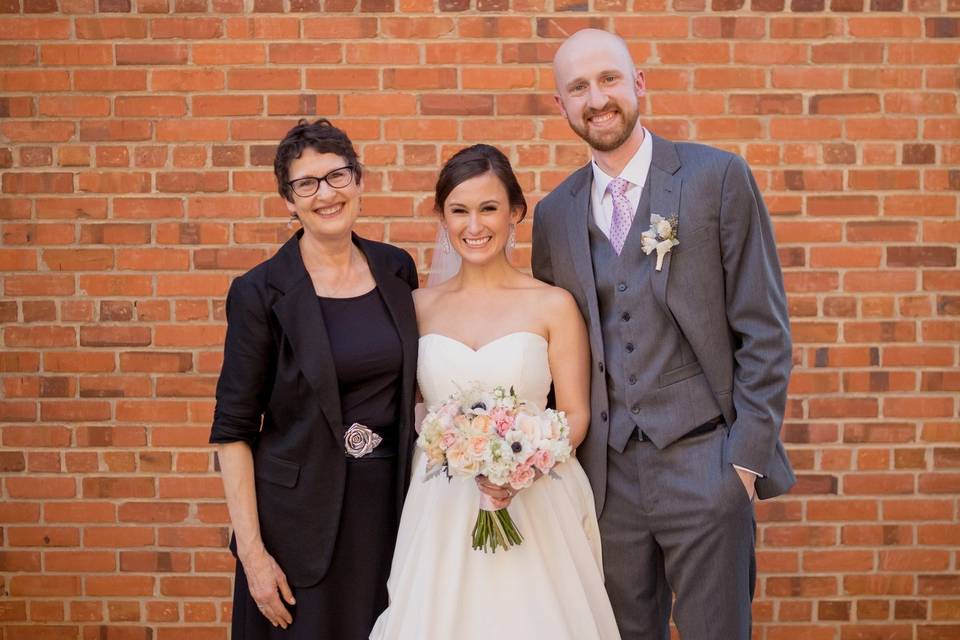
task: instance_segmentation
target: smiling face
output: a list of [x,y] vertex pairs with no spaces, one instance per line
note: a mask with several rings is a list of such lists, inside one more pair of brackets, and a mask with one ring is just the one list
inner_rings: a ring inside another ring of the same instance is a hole
[[[291,200],[287,200],[286,204],[289,211],[298,217],[306,232],[319,239],[334,238],[349,234],[360,212],[360,196],[363,186],[354,178],[345,187],[334,189],[325,181],[321,183],[317,192],[311,196],[303,197],[290,193]],[[300,157],[293,160],[289,165],[289,177],[291,181],[309,177],[322,177],[349,164],[347,160],[338,154],[330,153],[321,153],[307,146],[303,151]]]
[[639,115],[639,97],[643,95],[645,85],[643,74],[635,69],[626,46],[618,36],[601,31],[589,29],[578,32],[565,41],[555,55],[553,68],[557,89],[556,100],[572,129],[594,149],[603,152],[613,151],[630,139],[635,130]]
[[506,188],[499,178],[491,170],[462,182],[450,191],[443,205],[442,222],[448,233],[451,245],[464,262],[479,265],[502,256],[508,241],[511,225],[518,222],[523,212],[516,207],[511,208]]

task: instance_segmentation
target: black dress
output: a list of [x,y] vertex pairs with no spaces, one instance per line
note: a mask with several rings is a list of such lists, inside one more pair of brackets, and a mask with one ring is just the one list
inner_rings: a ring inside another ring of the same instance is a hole
[[344,500],[331,566],[322,581],[310,587],[293,589],[296,605],[287,607],[294,618],[287,630],[273,627],[259,611],[251,597],[242,567],[238,561],[235,585],[233,621],[233,640],[366,640],[377,617],[388,606],[386,585],[398,526],[396,502],[398,470],[396,465],[397,425],[402,358],[400,338],[377,288],[365,294],[351,298],[319,298],[337,375],[342,414],[346,427],[355,422],[367,426],[383,438],[374,455],[357,458],[346,456],[348,461]]

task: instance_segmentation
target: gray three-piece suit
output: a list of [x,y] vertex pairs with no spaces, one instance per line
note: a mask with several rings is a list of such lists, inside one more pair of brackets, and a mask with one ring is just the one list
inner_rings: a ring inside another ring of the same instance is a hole
[[[533,275],[572,292],[587,323],[592,355],[591,428],[577,455],[592,483],[602,535],[606,584],[624,640],[667,639],[672,596],[677,596],[673,614],[683,640],[736,640],[750,637],[750,606],[755,576],[753,507],[733,465],[759,472],[757,496],[766,499],[787,491],[795,480],[779,436],[791,363],[791,346],[785,294],[769,216],[746,162],[735,155],[702,145],[671,142],[653,135],[652,163],[636,214],[620,256],[594,223],[591,211],[592,168],[589,164],[572,174],[537,206],[533,222]],[[678,244],[665,256],[661,271],[655,269],[656,255],[641,251],[641,233],[649,228],[651,213],[676,219]]]

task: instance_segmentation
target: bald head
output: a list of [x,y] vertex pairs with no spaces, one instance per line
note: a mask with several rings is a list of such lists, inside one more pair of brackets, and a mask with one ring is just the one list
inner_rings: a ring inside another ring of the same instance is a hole
[[624,40],[617,35],[603,30],[589,28],[578,31],[564,41],[555,54],[553,61],[553,68],[555,83],[558,90],[577,75],[579,69],[592,58],[601,55],[609,61],[616,64],[624,74],[631,76],[635,75],[635,68],[630,52]]
[[598,153],[616,152],[622,154],[629,154],[638,147],[643,138],[643,127],[636,128],[639,116],[639,99],[644,94],[645,83],[643,73],[636,70],[626,43],[617,35],[597,29],[585,29],[575,33],[562,44],[555,54],[553,67],[556,90],[555,100],[573,130]]

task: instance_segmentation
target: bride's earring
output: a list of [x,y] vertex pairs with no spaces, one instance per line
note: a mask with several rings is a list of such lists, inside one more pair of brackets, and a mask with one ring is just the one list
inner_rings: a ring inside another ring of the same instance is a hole
[[508,236],[507,249],[511,251],[515,249],[516,243],[516,224],[511,224]]
[[447,230],[443,228],[440,234],[440,249],[443,254],[449,254],[451,250],[450,242]]

